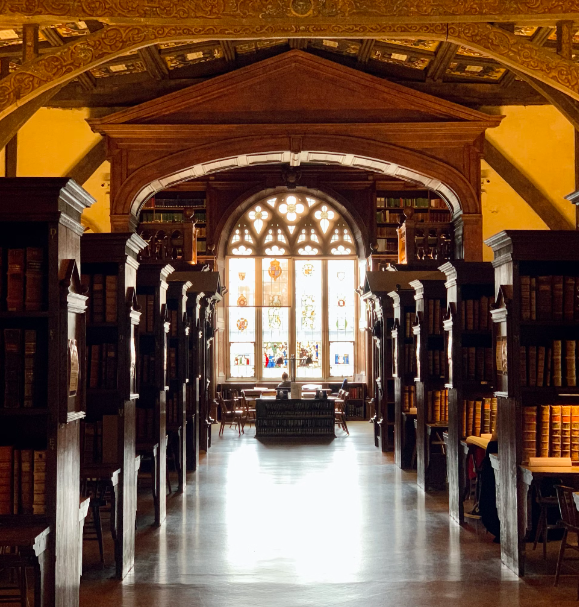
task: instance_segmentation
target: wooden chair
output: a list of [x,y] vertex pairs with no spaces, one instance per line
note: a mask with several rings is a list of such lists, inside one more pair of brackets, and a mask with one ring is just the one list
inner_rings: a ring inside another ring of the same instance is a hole
[[[579,513],[575,505],[573,497],[574,489],[566,486],[557,485],[556,488],[561,516],[561,525],[564,529],[564,532],[558,558],[554,584],[557,587],[561,568],[563,562],[566,550],[570,549],[579,553]],[[577,544],[569,544],[567,540],[570,532],[575,534]],[[577,598],[579,601],[579,585],[578,590]]]
[[256,404],[255,399],[261,397],[261,391],[247,390],[242,390],[241,405],[242,409],[245,411],[246,417],[246,423],[250,424],[253,423],[255,424],[256,418]]
[[349,394],[349,392],[340,389],[338,393],[338,397],[335,401],[335,424],[337,425],[349,435],[349,432],[346,421],[346,404]]
[[555,529],[559,529],[560,525],[558,523],[553,525],[548,523],[548,515],[550,510],[557,509],[559,512],[559,502],[557,496],[543,496],[539,485],[537,484],[535,488],[536,490],[536,502],[539,506],[540,510],[540,515],[538,520],[533,549],[534,551],[536,549],[539,539],[542,538],[543,550],[543,559],[547,560],[547,550],[548,532]]
[[238,434],[244,433],[244,423],[246,418],[245,413],[242,409],[236,408],[237,401],[233,399],[223,399],[222,395],[219,396],[219,404],[221,408],[221,421],[219,433],[219,437],[223,434],[226,423],[229,427],[236,426],[238,430]]
[[[28,587],[26,570],[30,563],[26,558],[20,556],[17,550],[7,547],[0,548],[0,572],[6,575],[7,579],[0,584],[0,604],[18,604],[22,607],[28,607]],[[35,604],[38,604],[36,600],[36,591],[35,594]]]

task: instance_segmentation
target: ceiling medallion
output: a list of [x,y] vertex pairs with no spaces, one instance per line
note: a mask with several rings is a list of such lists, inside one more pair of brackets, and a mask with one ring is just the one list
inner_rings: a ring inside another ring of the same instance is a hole
[[291,0],[290,9],[292,14],[299,17],[306,17],[310,15],[313,11],[313,0]]

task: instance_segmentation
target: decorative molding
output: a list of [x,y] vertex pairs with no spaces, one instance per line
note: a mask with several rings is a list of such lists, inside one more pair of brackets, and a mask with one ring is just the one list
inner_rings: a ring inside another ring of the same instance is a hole
[[74,0],[0,0],[0,13],[7,18],[18,19],[26,18],[30,21],[50,18],[85,19],[104,19],[111,23],[121,20],[140,19],[152,22],[181,22],[188,20],[202,21],[219,27],[222,21],[260,22],[273,25],[290,20],[310,27],[321,23],[340,26],[345,20],[351,28],[357,23],[395,19],[419,22],[427,20],[510,21],[527,21],[539,17],[555,20],[574,19],[579,11],[579,0],[506,0],[457,2],[453,0],[410,0],[406,2],[395,0],[380,0],[370,3],[364,0],[243,0],[184,0],[153,0],[130,2],[119,0],[100,0],[96,2],[78,2]]
[[[360,38],[383,36],[404,38],[410,37],[453,42],[479,51],[509,67],[536,78],[579,100],[579,64],[561,57],[505,30],[486,24],[462,23],[414,25],[366,23],[353,27],[347,24],[337,23],[327,27],[293,23],[265,21],[257,26],[238,25],[225,27],[209,26],[156,26],[146,25],[124,26],[110,26],[78,39],[24,64],[0,82],[0,119],[43,92],[72,80],[88,70],[133,50],[139,50],[157,43],[225,38],[289,37],[353,36]],[[301,0],[300,5],[307,4],[309,0]]]

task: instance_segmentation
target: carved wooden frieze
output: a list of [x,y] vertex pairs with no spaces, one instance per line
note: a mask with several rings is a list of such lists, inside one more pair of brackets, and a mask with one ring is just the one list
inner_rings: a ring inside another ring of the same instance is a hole
[[1,0],[0,13],[6,16],[21,17],[48,16],[87,19],[122,19],[205,20],[217,22],[223,20],[263,21],[267,23],[294,20],[314,23],[323,22],[336,24],[348,19],[352,24],[367,21],[402,19],[417,21],[449,18],[476,21],[510,21],[539,16],[555,19],[572,19],[579,11],[579,0],[568,0],[563,3],[558,0],[469,0],[463,3],[452,0],[375,0],[371,2],[364,0],[154,0],[127,2],[123,0],[88,0],[81,2],[74,0]]

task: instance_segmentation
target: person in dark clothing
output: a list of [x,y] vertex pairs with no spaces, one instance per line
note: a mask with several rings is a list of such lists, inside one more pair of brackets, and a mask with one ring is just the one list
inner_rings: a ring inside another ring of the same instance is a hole
[[291,387],[291,382],[289,379],[288,373],[284,372],[282,375],[282,381],[277,387],[278,389],[283,388],[290,389]]
[[494,436],[489,443],[486,450],[486,454],[482,464],[482,469],[479,480],[481,484],[479,498],[479,510],[483,524],[488,531],[495,536],[495,542],[500,543],[500,522],[497,509],[495,472],[490,461],[490,454],[494,454],[498,452],[498,443]]

